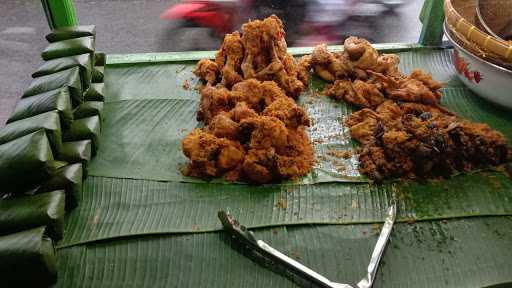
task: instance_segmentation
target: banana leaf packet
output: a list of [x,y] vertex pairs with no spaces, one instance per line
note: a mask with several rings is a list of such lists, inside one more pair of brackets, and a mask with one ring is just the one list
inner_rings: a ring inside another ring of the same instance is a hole
[[51,74],[75,67],[79,67],[83,90],[86,90],[89,86],[92,80],[92,71],[93,67],[92,58],[91,54],[80,54],[82,55],[77,55],[59,58],[54,59],[44,62],[32,75],[33,78],[35,78]]
[[63,27],[55,29],[45,36],[48,42],[52,43],[55,42],[65,40],[87,36],[95,36],[96,33],[94,25],[81,25],[79,26]]
[[25,98],[53,90],[65,87],[68,87],[71,98],[74,105],[75,106],[79,105],[83,100],[81,79],[80,76],[80,70],[77,66],[72,68],[68,69],[51,74],[32,79],[33,80],[29,86],[23,94],[22,98]]
[[47,61],[52,59],[70,56],[83,54],[88,53],[93,55],[95,48],[95,40],[93,36],[84,37],[76,38],[54,42],[48,45],[44,50],[41,55],[43,60]]
[[0,277],[2,287],[48,287],[57,282],[57,272],[56,257],[52,239],[45,234],[45,226],[39,227],[8,235],[0,236]]
[[99,116],[90,117],[74,120],[72,124],[69,129],[63,131],[62,137],[63,141],[68,142],[72,141],[85,140],[92,140],[92,156],[95,156],[97,149],[98,151],[101,126],[101,122]]
[[71,100],[68,87],[65,87],[53,90],[25,98],[21,98],[16,105],[13,113],[7,121],[9,123],[27,118],[55,110],[59,112],[62,127],[69,127],[73,119],[72,103]]

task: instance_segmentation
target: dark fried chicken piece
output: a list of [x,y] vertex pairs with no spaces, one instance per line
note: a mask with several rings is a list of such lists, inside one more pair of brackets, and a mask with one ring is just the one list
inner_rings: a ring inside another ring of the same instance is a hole
[[213,85],[217,82],[219,74],[219,69],[218,65],[214,62],[208,59],[201,59],[197,64],[195,69],[193,73],[200,78],[206,80],[209,85]]
[[325,94],[337,100],[343,100],[351,104],[364,108],[374,108],[381,104],[385,99],[383,95],[379,90],[375,84],[364,82],[360,80],[355,80],[353,83],[349,80],[336,80],[334,84],[327,88]]
[[264,149],[272,147],[277,148],[286,145],[288,131],[286,128],[285,124],[275,117],[259,116],[260,117],[246,119],[240,122],[240,126],[242,137],[244,137],[241,143],[248,143],[250,148]]
[[283,92],[283,90],[274,82],[270,81],[266,81],[262,82],[254,79],[249,79],[239,83],[233,86],[232,92],[238,95],[238,100],[246,103],[252,109],[259,113],[265,109],[270,104],[278,99],[283,98],[288,98]]
[[245,156],[245,152],[242,146],[237,142],[223,138],[219,138],[200,129],[196,129],[183,139],[182,144],[183,152],[191,161],[185,169],[184,174],[193,177],[209,178],[223,175],[227,175],[228,180],[233,181],[238,180],[239,172],[236,170],[240,170]]
[[442,109],[424,104],[412,103],[397,104],[387,100],[374,111],[369,109],[363,109],[351,115],[346,123],[350,126],[353,137],[362,144],[360,151],[360,170],[374,180],[379,181],[391,177],[413,177],[446,176],[450,175],[455,171],[467,171],[477,168],[500,164],[510,160],[510,149],[503,134],[491,129],[487,124],[475,123],[462,119],[451,113],[447,113]]
[[285,98],[280,98],[268,105],[262,113],[262,115],[267,116],[271,116],[279,119],[289,128],[296,128],[300,126],[309,126],[310,122],[309,118],[307,114],[302,107],[296,104],[294,100],[288,97],[283,97]]

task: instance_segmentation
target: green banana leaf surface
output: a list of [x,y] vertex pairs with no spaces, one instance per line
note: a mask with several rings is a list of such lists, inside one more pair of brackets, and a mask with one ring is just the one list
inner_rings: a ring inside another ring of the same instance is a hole
[[0,145],[0,193],[9,193],[22,192],[35,187],[48,177],[47,165],[54,159],[49,141],[44,130],[39,130],[35,132]]
[[10,123],[0,129],[0,144],[3,144],[13,140],[32,133],[42,129],[45,130],[48,140],[52,149],[53,155],[58,158],[59,153],[62,149],[62,134],[59,113],[56,111],[51,111]]
[[65,196],[65,191],[51,191],[53,192],[43,193],[35,195],[27,195],[9,198],[0,200],[0,235],[10,234],[42,226],[46,226],[46,233],[54,240],[61,240],[64,232]]
[[84,54],[72,56],[53,59],[45,62],[32,74],[32,77],[35,78],[46,75],[51,74],[74,67],[80,67],[80,74],[82,81],[82,86],[84,91],[89,87],[92,77],[92,55],[88,53]]
[[93,54],[95,50],[95,40],[93,36],[83,37],[63,40],[51,43],[42,51],[41,57],[46,61],[53,59],[70,56],[83,54],[88,53]]
[[[120,239],[58,249],[60,278],[57,287],[251,287],[315,287],[297,285],[280,273],[273,272],[272,266],[263,266],[224,232],[195,234],[170,234]],[[512,219],[508,217],[489,217],[445,221],[419,222],[414,224],[398,223],[393,228],[390,241],[381,260],[374,287],[408,288],[413,287],[482,287],[492,284],[512,281],[510,266],[512,238]],[[380,225],[322,225],[318,226],[296,226],[254,230],[256,237],[333,281],[354,285],[365,276],[371,253],[378,237]],[[87,279],[86,284],[82,284],[83,279]]]
[[80,68],[76,67],[68,69],[51,74],[43,76],[33,79],[30,85],[24,93],[22,97],[25,98],[56,89],[64,87],[68,87],[71,98],[75,106],[82,102],[83,97],[82,92],[83,92],[81,83],[80,72]]
[[55,42],[70,39],[82,37],[87,36],[96,36],[96,30],[94,25],[79,25],[81,26],[60,27],[53,30],[45,36],[48,42]]
[[8,123],[27,118],[50,111],[57,110],[60,116],[62,126],[68,127],[73,120],[72,105],[68,86],[58,89],[31,96],[32,97],[22,98],[18,101],[12,114],[6,123]]
[[11,234],[10,235],[0,236],[0,266],[0,278],[2,287],[47,287],[53,284],[57,281],[57,268],[56,257],[52,241],[49,237],[45,235],[45,227],[43,226]]
[[[334,281],[354,285],[365,276],[368,263],[387,209],[395,200],[398,204],[397,221],[381,263],[375,287],[481,287],[511,282],[512,212],[512,181],[501,168],[424,181],[391,181],[376,186],[358,172],[356,147],[343,120],[353,111],[352,107],[320,95],[326,83],[313,76],[309,88],[298,100],[313,120],[309,132],[319,159],[312,173],[304,178],[280,184],[257,186],[226,182],[221,179],[206,181],[183,176],[180,171],[187,160],[181,152],[181,139],[201,124],[194,120],[200,97],[197,89],[201,84],[192,73],[196,61],[180,61],[178,54],[173,61],[160,62],[158,56],[124,58],[139,63],[125,63],[109,55],[105,67],[104,119],[100,138],[102,147],[88,165],[90,177],[84,182],[80,206],[70,212],[65,221],[66,234],[58,244],[60,277],[57,287],[298,287],[296,283],[247,256],[248,252],[223,233],[216,215],[218,210],[227,210],[269,244]],[[465,118],[486,123],[512,139],[511,114],[485,102],[472,93],[457,79],[451,61],[452,49],[422,49],[400,52],[401,68],[406,74],[419,67],[433,74],[434,79],[445,83],[443,104]],[[336,158],[337,151],[349,151],[347,159]]]

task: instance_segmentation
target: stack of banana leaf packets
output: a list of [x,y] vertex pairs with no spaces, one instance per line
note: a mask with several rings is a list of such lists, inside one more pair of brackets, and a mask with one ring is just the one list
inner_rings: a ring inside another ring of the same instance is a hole
[[57,265],[54,243],[62,238],[64,233],[64,218],[67,212],[79,205],[81,196],[82,184],[87,174],[87,165],[99,147],[99,137],[103,116],[103,77],[104,53],[95,53],[95,26],[78,26],[55,29],[45,37],[50,43],[41,55],[45,62],[32,74],[33,80],[17,103],[5,127],[0,129],[0,277],[0,287],[48,287],[57,282]]

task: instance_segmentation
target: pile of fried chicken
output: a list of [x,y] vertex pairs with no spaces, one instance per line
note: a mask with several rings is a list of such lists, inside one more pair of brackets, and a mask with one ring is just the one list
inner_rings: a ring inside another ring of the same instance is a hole
[[309,61],[317,75],[332,84],[326,89],[325,94],[335,99],[345,101],[361,109],[351,115],[345,123],[350,127],[351,134],[361,145],[359,153],[360,171],[371,179],[377,181],[394,177],[405,177],[410,178],[444,176],[450,175],[457,171],[467,171],[477,168],[499,165],[510,160],[512,153],[504,135],[485,124],[471,122],[461,118],[440,105],[442,85],[420,70],[415,70],[409,75],[404,75],[399,69],[399,57],[394,54],[379,54],[366,40],[355,37],[348,37],[344,43],[344,51],[339,53],[328,52],[326,45],[316,46]]
[[248,22],[242,26],[242,33],[236,32],[226,35],[223,43],[214,61],[204,59],[199,62],[194,73],[207,82],[201,90],[201,99],[197,119],[205,124],[205,128],[193,130],[182,142],[183,153],[191,160],[184,170],[185,175],[202,178],[223,177],[229,181],[243,180],[254,183],[268,183],[277,182],[283,179],[293,179],[308,174],[313,167],[314,159],[314,151],[306,130],[310,124],[309,115],[293,100],[302,93],[307,85],[310,67],[296,61],[287,51],[284,28],[280,19],[274,16],[265,19]]
[[183,153],[191,160],[184,171],[186,175],[203,178],[223,177],[230,181],[242,180],[255,183],[269,183],[304,176],[310,172],[314,163],[314,150],[305,128],[311,125],[308,115],[294,100],[304,91],[308,84],[311,70],[330,84],[325,91],[326,95],[349,103],[361,109],[350,116],[346,121],[352,135],[361,145],[359,152],[360,171],[374,181],[397,177],[426,177],[450,175],[457,171],[468,171],[476,168],[499,165],[510,160],[512,152],[504,135],[485,124],[473,123],[459,117],[440,105],[442,85],[425,72],[416,69],[409,75],[404,75],[399,69],[400,58],[394,54],[379,54],[367,40],[355,37],[346,38],[342,52],[329,52],[326,45],[316,46],[312,53],[296,61],[287,51],[282,22],[275,15],[263,20],[250,21],[242,26],[242,33],[227,34],[214,61],[207,59],[199,61],[194,73],[207,83],[201,91],[201,99],[197,119],[205,123],[205,128],[193,130],[182,142]]

